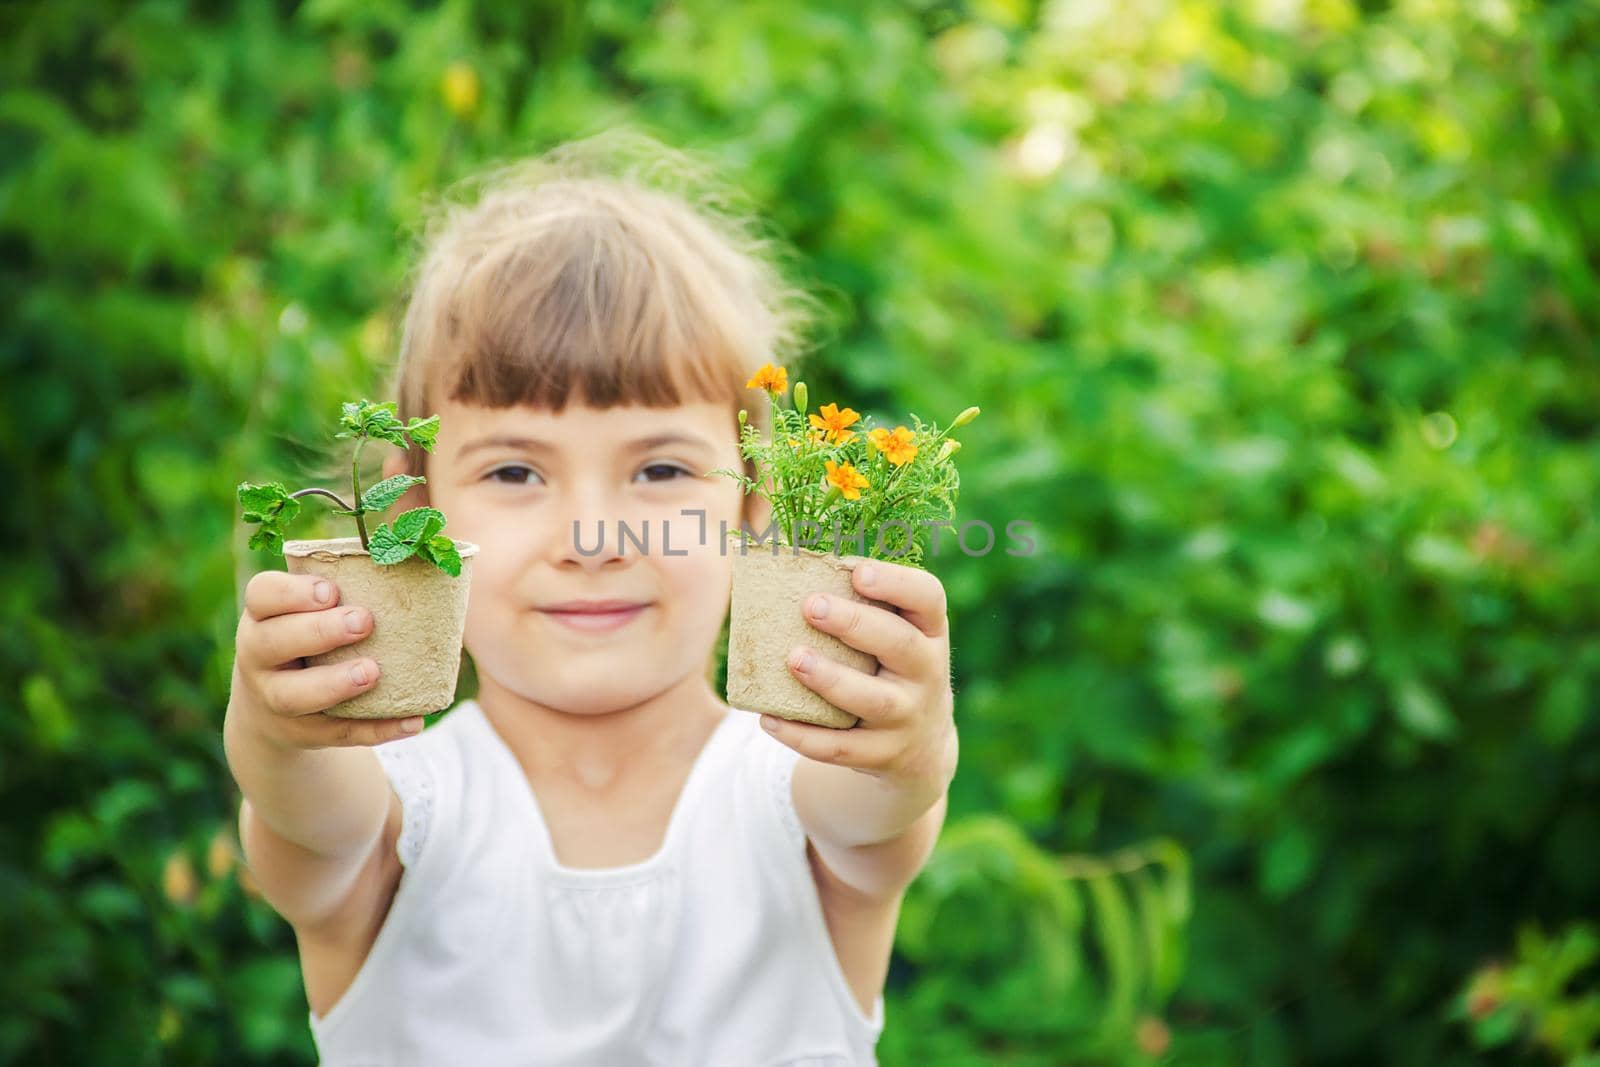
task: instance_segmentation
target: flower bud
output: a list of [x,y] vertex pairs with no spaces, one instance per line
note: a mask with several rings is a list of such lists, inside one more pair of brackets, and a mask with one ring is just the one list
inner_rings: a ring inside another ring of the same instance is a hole
[[748,418],[748,413],[747,409],[742,408],[738,410],[737,420],[739,428],[742,430],[746,425]]
[[953,440],[945,441],[936,457],[936,462],[942,462],[959,451],[962,446],[960,441]]
[[961,412],[952,423],[950,429],[958,428],[971,422],[980,414],[980,408],[976,406],[972,406]]
[[794,383],[793,392],[793,397],[795,409],[802,415],[806,413],[808,401],[808,392],[806,384],[802,381]]

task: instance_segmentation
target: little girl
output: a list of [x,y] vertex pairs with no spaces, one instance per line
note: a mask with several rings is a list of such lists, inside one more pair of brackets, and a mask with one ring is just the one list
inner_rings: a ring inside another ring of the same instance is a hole
[[957,758],[944,589],[930,573],[884,561],[855,561],[854,585],[894,611],[828,596],[810,598],[807,621],[880,659],[873,677],[801,647],[789,659],[794,676],[863,721],[847,732],[760,716],[723,704],[709,680],[732,586],[721,530],[767,527],[763,502],[712,470],[739,464],[736,411],[743,406],[765,431],[766,397],[748,387],[761,364],[782,361],[797,332],[803,300],[783,284],[762,240],[711,197],[669,190],[652,175],[689,173],[690,159],[655,148],[643,164],[603,163],[613,138],[603,136],[490,172],[476,202],[445,207],[428,229],[405,320],[396,385],[400,417],[442,416],[435,453],[391,453],[383,472],[426,476],[397,510],[429,502],[447,515],[449,535],[477,544],[464,642],[479,688],[424,732],[422,720],[339,720],[323,710],[378,683],[374,660],[307,668],[303,658],[365,638],[374,621],[328,581],[268,570],[248,583],[224,734],[228,763],[242,790],[240,840],[262,894],[296,931],[314,1040],[325,1065],[647,1064],[746,1067],[873,1064],[884,1020],[882,992],[901,899],[937,839]]

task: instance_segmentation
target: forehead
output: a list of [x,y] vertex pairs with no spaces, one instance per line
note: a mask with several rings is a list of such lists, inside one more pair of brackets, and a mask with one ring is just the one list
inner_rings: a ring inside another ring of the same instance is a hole
[[491,439],[524,438],[545,443],[556,450],[578,452],[609,452],[637,445],[645,438],[682,438],[676,443],[719,450],[737,441],[735,415],[722,403],[696,400],[665,408],[634,405],[597,408],[582,404],[569,404],[559,412],[523,405],[495,409],[446,399],[433,405],[440,418],[439,451],[455,455]]

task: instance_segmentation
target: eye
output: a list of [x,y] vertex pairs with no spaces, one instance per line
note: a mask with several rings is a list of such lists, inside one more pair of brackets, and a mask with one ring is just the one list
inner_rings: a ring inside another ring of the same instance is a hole
[[513,480],[503,479],[498,476],[505,474],[511,474],[515,472],[522,472],[537,477],[536,473],[526,466],[520,465],[510,465],[497,468],[485,475],[485,479],[508,485],[525,485],[530,484],[526,478]]
[[645,468],[640,472],[648,475],[651,472],[664,472],[665,477],[647,479],[653,482],[657,482],[674,480],[677,475],[685,477],[693,477],[693,473],[680,466],[674,464],[658,463]]

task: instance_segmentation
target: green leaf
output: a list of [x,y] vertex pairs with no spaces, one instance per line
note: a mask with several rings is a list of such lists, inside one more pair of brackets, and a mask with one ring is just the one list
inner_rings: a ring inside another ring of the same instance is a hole
[[1260,885],[1268,897],[1281,899],[1303,886],[1312,873],[1316,857],[1315,843],[1305,829],[1296,825],[1290,825],[1271,839],[1266,846],[1261,858]]
[[1165,998],[1176,989],[1180,975],[1183,922],[1169,913],[1168,896],[1157,883],[1155,876],[1149,869],[1138,869],[1129,875],[1137,902],[1137,911],[1144,949],[1149,965],[1151,990],[1157,997]]
[[263,957],[249,962],[227,972],[225,988],[230,1012],[238,1021],[241,1044],[251,1059],[282,1059],[289,1049],[296,1048],[300,1037],[292,1023],[296,998],[300,996],[300,972],[293,958]]
[[447,536],[438,534],[420,543],[417,550],[418,556],[427,560],[452,577],[459,577],[462,569],[462,561],[453,541]]
[[407,446],[398,422],[391,425],[387,424],[373,428],[368,432],[368,437],[375,440],[381,440],[403,449]]
[[104,849],[102,831],[80,812],[69,810],[52,819],[47,830],[41,852],[41,860],[43,869],[58,877],[68,874],[80,864],[91,860]]
[[1430,740],[1445,741],[1455,736],[1458,726],[1456,719],[1435,691],[1415,676],[1400,679],[1392,694],[1396,715],[1402,725],[1414,734]]
[[245,521],[256,522],[270,521],[281,516],[286,521],[298,514],[300,502],[292,497],[281,483],[271,483],[256,485],[246,482],[238,485],[237,494]]
[[335,436],[343,438],[360,436],[363,431],[363,414],[364,402],[344,402],[341,407],[340,424],[343,430]]
[[79,729],[73,712],[62,696],[54,680],[46,673],[33,673],[21,685],[22,702],[32,722],[34,739],[46,750],[64,750],[78,737]]
[[159,808],[162,801],[162,794],[153,784],[140,779],[125,779],[114,784],[101,791],[92,804],[91,813],[96,822],[107,830],[116,831],[123,827],[125,821],[136,815]]
[[282,553],[285,539],[279,531],[264,527],[253,532],[247,544],[248,550],[265,550]]
[[342,430],[335,437],[362,437],[386,441],[402,448],[406,447],[400,422],[395,413],[396,403],[391,401],[376,403],[364,399],[359,402],[347,402],[342,405],[340,423]]
[[396,405],[393,401],[374,404],[365,401],[362,425],[363,432],[370,438],[385,441],[403,449],[407,446],[402,433],[402,425],[396,414]]
[[411,557],[415,551],[415,543],[400,538],[394,529],[386,523],[378,526],[369,537],[368,550],[374,563],[380,565],[393,565]]
[[285,535],[285,526],[297,516],[301,508],[300,501],[292,497],[280,483],[257,485],[245,482],[238,485],[237,494],[245,522],[261,524],[261,528],[253,532],[247,547],[252,550],[265,549],[281,554]]
[[362,495],[360,509],[364,512],[381,512],[387,510],[411,487],[426,481],[424,477],[401,474],[383,480],[365,490]]
[[395,521],[394,527],[397,536],[411,543],[415,543],[427,540],[439,532],[445,524],[445,518],[438,509],[431,507],[418,507],[402,513]]
[[1094,925],[1106,962],[1108,984],[1106,1009],[1113,1019],[1125,1024],[1131,1023],[1138,1004],[1140,977],[1139,955],[1132,916],[1125,895],[1113,874],[1087,879],[1086,886],[1095,911]]
[[131,922],[139,918],[145,909],[138,895],[126,885],[106,879],[99,879],[89,884],[79,891],[77,898],[78,905],[89,918],[108,926]]
[[424,419],[414,419],[405,427],[405,431],[412,443],[430,453],[432,452],[435,444],[440,422],[439,415],[434,415]]

